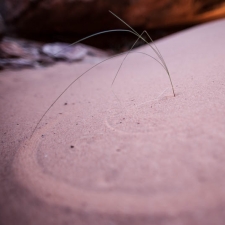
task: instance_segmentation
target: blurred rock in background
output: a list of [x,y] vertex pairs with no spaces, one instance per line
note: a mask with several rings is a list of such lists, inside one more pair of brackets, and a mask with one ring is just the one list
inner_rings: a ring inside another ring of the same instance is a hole
[[1,40],[3,36],[5,31],[5,27],[3,19],[0,13],[0,40]]
[[118,1],[114,0],[33,0],[23,0],[19,1],[13,0],[2,0],[1,12],[7,24],[8,24],[14,29],[22,33],[50,33],[54,32],[63,33],[76,33],[83,34],[90,33],[110,28],[122,27],[122,23],[112,16],[108,11],[111,10],[133,27],[138,27],[142,29],[161,28],[182,25],[190,25],[214,19],[225,16],[225,0],[175,0],[122,0]]
[[[104,30],[122,28],[127,28],[122,22],[109,13],[109,9],[116,14],[138,31],[148,30],[154,40],[174,32],[196,24],[220,18],[225,17],[225,0],[131,0],[40,0],[23,0],[19,1],[13,0],[1,0],[0,5],[0,13],[3,19],[0,18],[0,37],[5,33],[10,36],[27,38],[44,42],[73,42],[87,35]],[[120,51],[127,50],[136,38],[129,34],[117,32],[115,33],[101,35],[90,39],[84,43],[102,48],[111,49],[115,51]]]
[[4,37],[0,43],[0,69],[14,69],[42,67],[52,64],[59,61],[73,62],[78,61],[82,61],[94,63],[97,63],[108,57],[109,57],[110,53],[105,51],[100,50],[93,47],[87,46],[83,44],[71,45],[63,43],[50,43],[46,44],[32,41],[15,38]]

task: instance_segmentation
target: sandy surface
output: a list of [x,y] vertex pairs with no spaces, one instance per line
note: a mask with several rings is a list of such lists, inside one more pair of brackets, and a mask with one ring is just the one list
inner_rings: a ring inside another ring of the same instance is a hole
[[[74,84],[49,111],[31,137],[32,131],[45,111],[65,88],[78,76],[93,65],[88,63],[74,64],[60,64],[51,68],[17,71],[0,72],[0,114],[1,118],[0,135],[1,142],[0,161],[0,224],[6,225],[39,224],[114,225],[152,225],[171,225],[224,224],[225,218],[225,92],[225,28],[225,19],[187,30],[156,42],[169,68],[175,88],[176,97],[173,96],[168,77],[164,70],[155,61],[143,54],[129,54],[112,88],[111,83],[122,59],[121,57],[106,62],[93,69]],[[154,55],[148,47],[141,47],[138,51]]]

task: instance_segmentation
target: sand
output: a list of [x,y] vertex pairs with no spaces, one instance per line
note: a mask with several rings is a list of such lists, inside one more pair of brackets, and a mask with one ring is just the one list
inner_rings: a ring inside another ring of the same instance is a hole
[[[34,128],[45,111],[66,87],[77,77],[94,65],[89,63],[59,64],[53,67],[15,71],[5,71],[0,73],[0,113],[1,117],[0,186],[0,224],[36,224],[116,225],[124,224],[131,225],[150,224],[171,225],[224,224],[225,218],[225,112],[225,53],[224,49],[225,19],[192,28],[160,40],[156,42],[168,66],[177,96],[173,95],[168,76],[163,68],[155,61],[143,54],[133,53],[128,56],[112,88],[111,84],[123,57],[110,60],[94,68],[77,81],[56,103],[46,115],[32,135]],[[136,50],[136,51],[154,55],[147,45]]]

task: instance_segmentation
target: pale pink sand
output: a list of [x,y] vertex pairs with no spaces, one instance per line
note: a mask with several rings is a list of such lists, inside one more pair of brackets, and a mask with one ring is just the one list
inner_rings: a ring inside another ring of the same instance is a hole
[[[0,77],[1,126],[0,193],[0,216],[1,224],[39,224],[116,225],[120,224],[133,225],[171,225],[224,224],[225,218],[225,53],[225,19],[185,31],[156,42],[169,68],[175,88],[176,97],[172,97],[172,92],[167,74],[155,61],[141,54],[131,54],[127,59],[112,89],[110,85],[121,61],[122,57],[105,62],[91,71],[74,84],[53,107],[45,117],[32,137],[30,136],[40,117],[62,91],[78,76],[93,64],[62,64],[46,69],[1,72]],[[152,53],[146,45],[137,51]]]

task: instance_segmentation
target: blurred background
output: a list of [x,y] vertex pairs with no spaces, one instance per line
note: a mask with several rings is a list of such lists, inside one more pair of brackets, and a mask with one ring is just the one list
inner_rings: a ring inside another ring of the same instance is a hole
[[[91,59],[105,57],[114,53],[128,50],[134,42],[136,38],[133,34],[116,32],[95,37],[83,42],[84,45],[70,47],[64,43],[71,43],[91,34],[105,30],[127,28],[122,22],[109,13],[109,9],[121,18],[140,33],[146,29],[154,40],[197,24],[225,17],[225,0],[118,0],[19,0],[0,0],[0,69],[45,66],[60,60],[73,61],[78,61],[83,60],[87,56]],[[54,54],[65,47],[68,47],[68,52],[57,57]],[[85,45],[94,46],[89,47]]]

